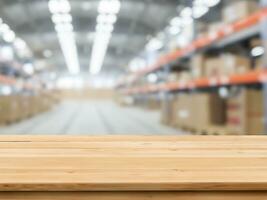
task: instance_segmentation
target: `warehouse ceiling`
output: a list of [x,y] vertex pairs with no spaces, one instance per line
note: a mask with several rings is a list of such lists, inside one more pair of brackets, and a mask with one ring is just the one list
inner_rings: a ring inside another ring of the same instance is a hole
[[[104,62],[102,73],[119,74],[125,71],[126,67],[130,60],[137,56],[151,37],[156,34],[165,27],[170,19],[177,14],[177,5],[188,3],[190,1],[182,0],[121,0],[121,7],[115,27],[107,52]],[[54,27],[48,7],[48,0],[0,0],[0,17],[14,30],[17,35],[26,41],[34,53],[35,57],[40,58],[44,57],[44,52],[52,51],[52,56],[48,60],[50,66],[54,67],[55,71],[63,72],[67,70]],[[82,72],[89,72],[90,59],[94,37],[94,33],[96,24],[97,11],[99,0],[70,0],[72,17],[80,64]]]

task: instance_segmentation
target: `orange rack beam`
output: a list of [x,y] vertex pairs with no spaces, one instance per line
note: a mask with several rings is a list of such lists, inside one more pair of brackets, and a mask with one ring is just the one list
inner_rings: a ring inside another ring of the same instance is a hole
[[240,85],[244,84],[263,83],[267,82],[267,70],[263,70],[259,71],[253,71],[243,74],[239,75],[227,76],[221,76],[209,78],[202,78],[190,81],[185,81],[173,82],[158,84],[151,85],[147,85],[143,87],[137,87],[123,90],[122,92],[125,94],[129,95],[140,94],[151,93],[165,91],[177,91],[186,90],[197,89],[213,87],[223,86],[230,85]]
[[[229,25],[227,25],[221,28],[217,31],[199,38],[194,41],[189,45],[183,49],[178,50],[174,51],[162,56],[151,66],[149,66],[142,70],[138,71],[133,74],[129,75],[131,77],[135,77],[131,80],[134,82],[139,78],[144,75],[164,67],[164,65],[172,62],[180,58],[182,58],[195,51],[210,45],[225,38],[226,38],[231,35],[239,32],[249,28],[260,23],[263,18],[267,16],[267,8],[265,8],[255,13],[248,17]],[[121,86],[125,83],[120,83]]]

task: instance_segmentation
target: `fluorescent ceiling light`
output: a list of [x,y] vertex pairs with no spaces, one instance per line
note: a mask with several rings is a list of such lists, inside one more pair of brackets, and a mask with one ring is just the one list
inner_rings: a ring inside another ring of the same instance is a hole
[[68,24],[56,24],[55,26],[55,30],[58,32],[72,32],[73,30],[74,29],[72,24],[66,23]]
[[4,33],[3,37],[4,41],[9,42],[13,42],[14,41],[16,37],[15,33],[11,30],[9,30],[9,31]]
[[151,51],[155,51],[161,49],[163,46],[163,42],[160,40],[156,38],[155,38],[151,40],[150,40],[148,44],[146,46],[146,50]]
[[170,21],[170,25],[173,26],[181,26],[182,22],[181,18],[179,17],[175,17]]
[[52,20],[54,24],[63,23],[71,23],[72,21],[72,16],[70,14],[66,13],[64,14],[53,14],[52,19]]
[[99,4],[98,11],[101,14],[105,13],[108,14],[116,14],[120,11],[121,3],[119,0],[101,0]]
[[72,74],[78,74],[80,71],[80,66],[78,57],[78,53],[75,38],[75,36],[73,32],[74,29],[72,23],[72,17],[70,13],[68,13],[72,10],[70,4],[68,0],[50,0],[48,4],[49,8],[50,11],[52,15],[51,18],[55,25],[55,30],[56,30],[59,42],[65,61],[69,71]]
[[69,1],[67,0],[50,0],[48,4],[49,9],[52,14],[61,13],[67,13],[71,11],[71,7]]
[[217,5],[222,1],[220,0],[205,0],[207,6],[212,7],[213,7]]
[[121,4],[119,0],[101,0],[99,4],[98,9],[99,14],[97,18],[96,32],[93,44],[91,57],[90,64],[90,73],[94,75],[98,74],[101,70],[108,47],[110,39],[111,39],[111,35],[114,29],[114,24],[117,20],[117,16],[115,15],[119,12],[121,5]]
[[251,55],[254,57],[257,57],[263,55],[265,51],[264,48],[265,47],[260,46],[256,46],[258,47],[254,47],[251,51]]
[[171,28],[170,26],[168,30],[171,35],[176,35],[180,33],[181,32],[181,28],[179,27],[171,26]]
[[157,74],[153,73],[151,75],[150,73],[147,77],[148,81],[151,83],[156,83],[158,79],[158,78]]
[[200,18],[206,14],[209,10],[209,8],[205,6],[196,6],[194,7],[193,8],[193,17],[196,19]]
[[182,16],[180,17],[187,18],[192,16],[192,11],[193,13],[192,8],[188,7],[187,7],[183,9],[180,14]]
[[10,28],[6,23],[5,25],[4,23],[0,25],[0,32],[3,33],[7,32],[11,29]]
[[28,74],[29,75],[35,74],[34,73],[34,67],[32,63],[25,63],[23,66],[23,68],[24,72]]
[[97,18],[97,23],[100,24],[107,24],[105,23],[110,24],[114,24],[117,20],[117,16],[114,14],[100,14]]
[[27,48],[27,46],[25,42],[25,41],[20,38],[16,38],[14,42],[15,49],[16,48],[22,50],[26,48]]

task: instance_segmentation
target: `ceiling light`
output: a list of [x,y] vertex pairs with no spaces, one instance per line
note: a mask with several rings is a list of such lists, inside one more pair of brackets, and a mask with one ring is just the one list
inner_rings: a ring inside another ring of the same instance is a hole
[[71,7],[69,1],[67,0],[50,0],[48,3],[49,11],[54,14],[59,13],[67,13],[71,11]]
[[20,49],[22,50],[26,48],[27,46],[25,42],[25,41],[20,38],[16,38],[14,42],[14,44],[15,48]]
[[183,23],[182,22],[180,17],[175,17],[170,21],[170,25],[173,26],[179,26]]
[[3,33],[7,32],[11,29],[10,28],[6,23],[5,25],[4,23],[0,25],[0,32]]
[[193,13],[192,8],[188,7],[187,7],[183,9],[180,14],[181,16],[181,17],[185,18],[193,16],[192,15],[192,11]]
[[66,24],[58,24],[55,26],[55,30],[58,32],[72,32],[73,30],[73,25],[68,23]]
[[52,20],[54,24],[65,23],[71,23],[72,21],[72,16],[69,14],[53,14],[52,19]]
[[156,83],[158,79],[158,76],[156,74],[152,73],[153,74],[149,74],[147,77],[148,81],[151,83]]
[[3,37],[4,41],[9,42],[13,42],[14,41],[16,37],[15,33],[11,30],[9,30],[9,31],[4,33]]
[[142,58],[136,58],[132,60],[129,64],[130,71],[134,72],[139,70],[145,67],[146,65],[146,61]]
[[163,42],[160,40],[156,38],[155,38],[151,40],[150,41],[146,46],[146,50],[151,51],[155,51],[161,49],[163,46]]
[[209,8],[205,6],[195,6],[193,9],[193,17],[196,19],[200,18],[206,14],[209,10]]
[[23,68],[24,72],[28,74],[28,75],[32,75],[34,72],[34,67],[32,63],[25,63],[23,66]]
[[171,35],[176,35],[180,33],[181,32],[181,28],[172,26],[171,28],[170,26],[168,30]]
[[263,55],[265,51],[264,48],[265,47],[260,46],[256,46],[258,47],[254,47],[251,51],[251,55],[254,57],[257,57]]
[[117,16],[113,14],[107,14],[109,15],[105,14],[100,14],[97,18],[97,23],[99,24],[103,23],[102,24],[106,23],[109,24],[114,24],[117,20]]
[[99,13],[103,14],[107,13],[105,14],[117,14],[119,12],[121,5],[121,4],[119,0],[101,0],[99,4],[98,11]]
[[217,5],[222,1],[220,0],[205,0],[207,6],[212,7],[213,7]]
[[96,31],[98,32],[109,33],[113,32],[114,28],[113,25],[107,24],[98,24],[96,27]]

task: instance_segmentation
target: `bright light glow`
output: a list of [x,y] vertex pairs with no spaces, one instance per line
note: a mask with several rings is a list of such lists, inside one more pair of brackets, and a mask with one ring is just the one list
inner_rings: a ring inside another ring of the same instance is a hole
[[76,77],[63,77],[59,78],[56,84],[59,89],[81,89],[83,88],[85,83],[84,84],[84,80],[81,77],[77,76],[79,77],[74,76]]
[[207,6],[212,7],[213,7],[217,5],[222,1],[220,0],[205,0]]
[[32,63],[25,63],[23,66],[23,68],[24,72],[28,74],[28,75],[32,75],[34,72],[34,67]]
[[219,95],[223,98],[227,98],[229,95],[229,91],[226,87],[223,87],[219,88]]
[[181,26],[182,24],[181,18],[179,17],[175,17],[170,21],[170,25],[173,26]]
[[12,47],[7,45],[3,46],[0,48],[0,57],[7,61],[13,60],[14,58],[14,52]]
[[163,42],[160,40],[156,38],[153,38],[153,39],[149,41],[150,42],[146,45],[146,49],[149,51],[155,51],[161,49],[163,46]]
[[97,18],[97,23],[100,24],[107,24],[105,23],[110,24],[114,24],[117,20],[117,16],[114,14],[107,14],[109,15],[104,14],[100,14]]
[[205,6],[195,6],[193,9],[193,17],[196,19],[200,18],[206,14],[209,10],[209,8]]
[[[70,13],[71,9],[71,8],[70,4],[68,0],[50,0],[48,4],[50,12],[51,12],[52,16],[51,15],[52,20],[55,25],[55,30],[56,30],[59,42],[65,61],[70,73],[73,74],[78,74],[80,71],[80,67],[79,63],[78,54],[75,38],[75,36],[73,32],[74,30],[72,23],[72,17]],[[52,56],[50,52],[46,51],[46,54],[45,51],[43,56],[48,57]]]
[[254,57],[257,57],[263,55],[265,51],[264,48],[265,47],[260,46],[256,46],[258,47],[254,47],[251,51],[251,55]]
[[187,7],[183,9],[180,14],[181,16],[181,17],[185,18],[192,17],[193,12],[192,9],[193,8]]
[[14,45],[16,49],[23,50],[27,48],[27,43],[26,45],[25,41],[20,38],[16,38],[14,42]]
[[12,88],[9,86],[2,86],[1,89],[1,94],[5,96],[7,96],[11,95],[12,91]]
[[71,11],[71,7],[69,1],[67,0],[50,0],[48,4],[49,10],[52,14],[61,13],[69,13]]
[[118,0],[101,0],[98,7],[98,12],[101,14],[105,13],[106,14],[117,14],[120,10],[121,6],[121,2]]
[[13,42],[14,41],[16,37],[15,33],[11,30],[9,31],[4,33],[3,35],[3,39],[7,42]]
[[129,68],[131,72],[134,72],[139,70],[145,67],[146,65],[146,61],[144,59],[140,58],[136,58],[132,60],[129,64]]
[[0,31],[2,34],[7,32],[10,31],[10,28],[7,24],[3,23],[4,24],[0,24]]
[[66,13],[64,14],[53,14],[52,19],[52,20],[54,24],[63,23],[71,23],[72,21],[72,16],[70,14]]
[[158,76],[156,74],[152,73],[153,74],[149,74],[147,77],[148,81],[151,83],[156,83],[158,79]]
[[182,28],[173,26],[168,29],[168,30],[171,35],[176,35],[180,33],[181,31],[181,29]]
[[90,73],[94,75],[98,74],[101,70],[104,60],[109,44],[110,38],[111,40],[111,35],[114,29],[114,24],[117,20],[117,16],[115,15],[119,12],[121,5],[121,4],[119,0],[101,0],[99,4],[98,9],[99,14],[97,18],[96,32],[92,49],[92,51],[90,63]]
[[189,25],[193,23],[193,18],[189,17],[183,17],[182,20],[183,26],[185,26]]
[[73,25],[68,23],[63,23],[65,24],[57,24],[55,25],[55,29],[56,31],[61,33],[66,32],[72,32],[74,30]]

